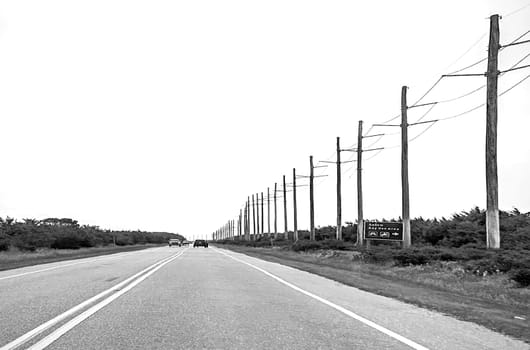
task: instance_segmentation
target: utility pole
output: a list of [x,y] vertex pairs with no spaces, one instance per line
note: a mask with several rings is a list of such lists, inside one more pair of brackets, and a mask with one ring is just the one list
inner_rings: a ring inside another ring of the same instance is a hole
[[250,235],[250,196],[248,196],[247,199],[247,206],[246,204],[247,212],[247,231],[246,233],[247,241],[249,241],[251,240]]
[[240,240],[241,240],[242,234],[243,230],[242,232],[242,220],[243,216],[242,209],[240,209],[238,225],[238,235]]
[[253,219],[252,217],[253,225],[253,231],[254,235],[253,240],[256,240],[256,221],[255,208],[254,193],[252,196],[252,203]]
[[403,85],[401,96],[401,136],[402,140],[401,165],[402,191],[402,209],[403,231],[403,247],[406,248],[410,247],[411,243],[411,236],[409,198],[408,162],[408,135],[407,106],[407,87]]
[[337,170],[337,223],[336,240],[342,240],[342,230],[341,207],[341,168],[340,151],[341,153],[340,144],[340,137],[337,137],[336,145],[337,149],[337,160],[336,164]]
[[287,241],[288,237],[288,230],[287,211],[287,203],[286,190],[286,186],[285,175],[283,175],[283,190],[284,210],[284,232],[285,238]]
[[294,238],[293,238],[295,242],[298,241],[297,221],[297,207],[296,188],[296,170],[297,169],[293,168],[293,204],[294,224]]
[[259,195],[256,191],[256,227],[258,230],[258,237],[260,236],[261,232],[259,225]]
[[313,161],[313,157],[311,154],[310,159],[310,240],[315,240],[315,234],[314,215],[314,172]]
[[275,183],[274,188],[274,234],[275,240],[277,237],[277,233],[278,235],[277,228],[277,183]]
[[500,248],[500,228],[498,202],[498,186],[497,163],[497,100],[498,94],[497,90],[499,70],[498,69],[498,56],[500,36],[499,31],[499,15],[495,14],[490,17],[490,33],[488,53],[487,80],[486,143],[486,183],[487,197],[486,220],[487,248],[492,248],[496,249]]
[[361,247],[364,245],[364,231],[363,208],[363,204],[362,181],[362,142],[363,138],[362,134],[363,130],[363,121],[359,121],[358,130],[357,158],[357,206],[358,210],[357,231],[357,245]]
[[267,187],[267,201],[268,223],[268,228],[267,232],[270,237],[271,230],[270,229],[270,224],[271,223],[270,216],[270,189],[271,188]]
[[261,194],[261,232],[263,236],[265,230],[264,229],[264,196],[262,191]]

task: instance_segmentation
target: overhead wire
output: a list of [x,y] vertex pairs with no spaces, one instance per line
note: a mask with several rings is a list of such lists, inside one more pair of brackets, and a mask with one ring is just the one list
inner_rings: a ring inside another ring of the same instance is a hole
[[530,7],[530,3],[527,4],[507,14],[502,16],[503,18],[507,18],[529,7]]

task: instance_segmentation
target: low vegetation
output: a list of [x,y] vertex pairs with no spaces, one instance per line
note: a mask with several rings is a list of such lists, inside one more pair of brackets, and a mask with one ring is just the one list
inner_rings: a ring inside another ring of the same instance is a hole
[[156,244],[167,243],[168,239],[173,238],[185,239],[177,234],[161,232],[127,231],[115,231],[102,229],[97,226],[79,225],[77,221],[67,218],[60,219],[50,218],[42,220],[26,219],[20,221],[7,217],[6,219],[0,218],[0,251],[14,250],[22,252],[33,252],[44,249],[74,249],[109,246],[124,246],[142,244]]
[[504,274],[521,287],[530,287],[530,213],[520,213],[516,208],[510,212],[501,212],[501,250],[486,250],[485,212],[478,208],[456,214],[450,218],[434,219],[417,218],[411,223],[413,247],[401,250],[394,242],[372,242],[370,249],[356,247],[356,225],[350,223],[343,228],[344,241],[334,241],[335,227],[329,226],[316,229],[316,241],[308,240],[310,234],[306,231],[299,232],[300,239],[293,244],[291,240],[266,238],[262,237],[249,242],[233,240],[217,242],[256,247],[277,247],[296,252],[305,252],[322,250],[355,251],[352,260],[362,263],[381,264],[399,267],[448,264],[452,266],[456,265],[466,273],[482,277],[498,274]]

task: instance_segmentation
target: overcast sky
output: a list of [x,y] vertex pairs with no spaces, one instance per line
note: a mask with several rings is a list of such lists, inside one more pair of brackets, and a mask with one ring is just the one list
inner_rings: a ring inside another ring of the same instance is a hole
[[[410,106],[444,73],[449,73],[486,57],[490,14],[503,14],[500,27],[502,45],[530,30],[529,0],[416,1],[273,1],[130,1],[43,1],[1,0],[0,5],[0,215],[21,218],[70,217],[84,223],[114,229],[136,229],[178,232],[188,237],[205,236],[238,214],[249,194],[268,190],[286,174],[290,182],[294,166],[301,175],[309,173],[309,154],[317,160],[333,160],[337,135],[345,149],[356,144],[358,120],[363,120],[366,128],[399,114],[401,86],[407,85]],[[436,124],[409,145],[411,216],[440,217],[477,206],[485,208],[485,176],[484,172],[485,106],[471,113]],[[499,99],[499,185],[501,209],[530,211],[530,78]],[[398,218],[401,212],[399,135],[387,135],[372,146],[387,148],[369,160],[374,153],[365,153],[364,172],[365,218]],[[335,167],[317,171],[330,176],[318,179],[315,191],[317,225],[335,224]],[[445,78],[422,102],[430,102],[453,98],[485,84],[485,77]],[[450,117],[485,102],[485,88],[458,101],[437,105],[423,120]],[[353,163],[343,164],[343,221],[356,220],[356,181]],[[530,44],[508,47],[499,54],[500,70],[507,69],[530,52]],[[498,88],[500,93],[530,74],[530,68],[501,75]],[[299,227],[308,227],[308,189],[298,188]],[[420,118],[429,108],[409,109],[410,123]],[[410,127],[410,140],[425,130],[428,124]],[[396,133],[399,128],[374,128],[370,133]],[[464,72],[484,73],[486,61]],[[365,139],[366,147],[378,138]],[[355,155],[343,152],[343,160]],[[288,214],[292,230],[292,210]],[[530,64],[529,57],[520,65]]]

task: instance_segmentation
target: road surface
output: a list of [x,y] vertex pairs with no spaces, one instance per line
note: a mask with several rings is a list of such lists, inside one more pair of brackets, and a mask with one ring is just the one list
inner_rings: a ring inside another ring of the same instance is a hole
[[299,270],[210,246],[210,248],[165,247],[36,266],[0,272],[0,349],[291,349],[530,349],[529,345],[478,326],[394,300],[369,293]]

